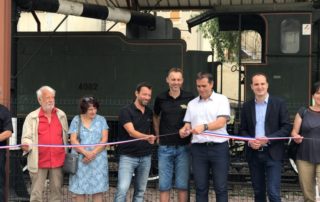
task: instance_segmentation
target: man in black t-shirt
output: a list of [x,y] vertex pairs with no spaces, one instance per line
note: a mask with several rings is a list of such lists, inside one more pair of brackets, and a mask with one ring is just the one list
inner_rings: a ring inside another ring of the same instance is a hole
[[183,127],[184,123],[183,121],[186,111],[188,102],[194,98],[194,95],[181,89],[183,82],[183,77],[182,70],[178,68],[170,68],[166,80],[170,89],[156,96],[154,108],[154,123],[155,133],[159,138],[160,145],[158,151],[159,184],[160,196],[160,202],[169,202],[170,192],[172,185],[173,176],[175,176],[175,180],[174,185],[177,190],[178,188],[178,196],[179,202],[186,202],[188,194],[189,168],[189,158],[190,160],[189,145],[191,136],[182,139],[179,134],[179,129]]
[[[4,106],[0,104],[0,146],[5,146],[6,144],[6,140],[11,137],[13,130],[13,128],[11,118],[11,114],[8,109]],[[5,172],[6,154],[6,150],[4,149],[0,149],[0,202],[2,202],[4,201],[5,181]]]
[[134,192],[132,201],[138,202],[142,202],[145,190],[146,190],[147,182],[151,165],[151,158],[152,144],[154,144],[156,137],[153,133],[152,122],[152,110],[146,106],[150,102],[151,98],[152,89],[150,85],[146,83],[139,83],[135,91],[136,99],[133,103],[121,109],[119,117],[119,141],[128,141],[136,139],[140,139],[140,140],[127,143],[119,144],[118,149],[120,156],[118,174],[118,180],[117,191],[115,195],[115,202],[126,202],[126,195],[131,183],[132,176],[135,175]]

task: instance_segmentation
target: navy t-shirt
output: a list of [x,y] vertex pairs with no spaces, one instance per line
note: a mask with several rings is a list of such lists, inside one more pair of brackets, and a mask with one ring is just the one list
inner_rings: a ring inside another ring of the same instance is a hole
[[[119,134],[118,141],[122,141],[136,139],[131,137],[128,133],[123,126],[127,123],[131,122],[136,130],[142,133],[147,134],[154,134],[152,120],[153,114],[150,108],[146,107],[143,114],[133,103],[127,106],[126,106],[120,110],[119,119]],[[152,145],[148,141],[144,140],[138,140],[140,141],[131,142],[118,145],[118,151],[120,155],[127,155],[131,156],[138,157],[149,155],[152,153]]]
[[176,98],[171,97],[168,91],[162,93],[157,96],[155,100],[154,109],[154,113],[162,118],[160,118],[159,134],[160,132],[160,145],[185,145],[190,143],[191,136],[184,138],[180,138],[179,134],[179,130],[184,126],[183,120],[186,112],[189,101],[195,97],[192,93],[181,90],[180,95]]
[[[12,120],[11,119],[11,114],[8,109],[4,106],[0,104],[0,133],[4,132],[5,131],[11,131],[13,132]],[[0,142],[1,147],[2,146],[6,145],[6,140]]]

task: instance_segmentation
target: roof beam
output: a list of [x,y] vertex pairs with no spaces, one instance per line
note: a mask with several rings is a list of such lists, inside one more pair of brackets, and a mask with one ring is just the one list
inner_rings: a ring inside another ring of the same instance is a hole
[[44,11],[58,13],[68,15],[72,15],[92,18],[112,21],[138,25],[147,26],[151,28],[155,28],[155,16],[148,13],[144,13],[132,10],[123,9],[112,7],[103,6],[84,3],[76,2],[65,0],[16,0],[18,6],[23,9],[27,11]]

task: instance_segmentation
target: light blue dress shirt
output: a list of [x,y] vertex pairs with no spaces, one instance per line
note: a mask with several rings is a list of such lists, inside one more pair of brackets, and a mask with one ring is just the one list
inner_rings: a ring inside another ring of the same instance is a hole
[[260,103],[258,103],[255,99],[255,104],[256,118],[255,133],[255,137],[257,138],[261,137],[265,137],[265,119],[267,107],[269,95],[268,95],[264,101]]

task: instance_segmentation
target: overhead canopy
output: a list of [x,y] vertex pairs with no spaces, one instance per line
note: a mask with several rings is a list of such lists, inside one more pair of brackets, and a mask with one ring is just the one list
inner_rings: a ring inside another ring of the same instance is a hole
[[212,8],[216,6],[227,5],[245,5],[278,4],[282,4],[298,2],[312,2],[312,0],[69,0],[71,1],[91,4],[98,5],[131,9],[137,8],[143,10],[176,10],[174,9],[183,10],[206,9]]
[[155,29],[155,16],[149,12],[144,12],[145,10],[149,11],[158,10],[207,10],[207,11],[196,17],[187,21],[189,28],[206,21],[216,16],[220,13],[238,13],[245,12],[245,13],[258,11],[265,12],[275,12],[284,11],[289,12],[306,11],[310,11],[316,8],[320,8],[320,0],[15,0],[20,8],[29,11],[42,11],[55,12],[70,15],[74,15],[113,21],[120,22],[129,23],[146,26],[151,29]]

